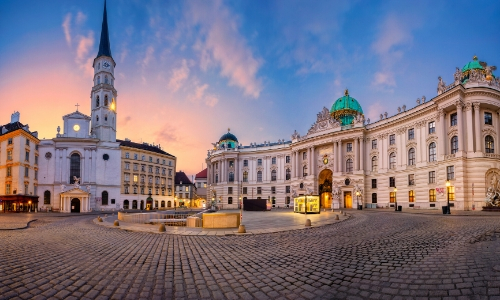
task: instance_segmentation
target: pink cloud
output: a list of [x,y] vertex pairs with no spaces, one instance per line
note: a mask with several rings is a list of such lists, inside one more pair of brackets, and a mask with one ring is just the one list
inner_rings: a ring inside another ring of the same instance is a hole
[[69,47],[70,45],[71,47],[71,38],[72,40],[71,34],[71,30],[70,26],[71,20],[71,13],[68,13],[65,17],[63,23],[62,22],[62,27],[64,32],[66,41]]
[[176,92],[182,85],[185,82],[189,75],[189,67],[187,66],[187,62],[184,58],[182,61],[182,66],[179,68],[173,70],[172,73],[173,73],[171,78],[170,79],[168,84],[168,88],[172,90],[172,92]]

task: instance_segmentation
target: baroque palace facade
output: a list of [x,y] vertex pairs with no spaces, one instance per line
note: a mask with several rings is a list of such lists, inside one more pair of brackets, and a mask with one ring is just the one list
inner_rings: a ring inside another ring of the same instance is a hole
[[303,137],[295,131],[290,141],[267,142],[260,144],[240,145],[235,135],[229,132],[222,136],[207,156],[209,195],[225,208],[238,208],[240,198],[254,199],[258,198],[269,199],[274,206],[282,207],[293,204],[293,198],[302,195],[320,195],[321,208],[350,208],[361,204],[367,207],[391,207],[398,206],[430,209],[446,205],[449,199],[452,209],[464,210],[479,209],[483,206],[497,206],[500,195],[500,152],[497,145],[500,132],[500,80],[492,73],[496,68],[474,58],[461,69],[456,69],[453,83],[446,85],[441,77],[438,78],[437,96],[427,102],[425,97],[418,99],[414,108],[399,107],[395,116],[380,115],[380,120],[372,123],[364,118],[362,107],[346,90],[344,96],[335,101],[330,110],[325,107],[317,116],[317,120]]

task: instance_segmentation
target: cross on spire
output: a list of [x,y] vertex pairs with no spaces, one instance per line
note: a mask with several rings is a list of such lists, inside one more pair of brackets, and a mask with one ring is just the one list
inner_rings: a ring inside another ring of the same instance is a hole
[[81,106],[77,103],[75,106],[77,107],[77,113],[78,111],[78,107]]

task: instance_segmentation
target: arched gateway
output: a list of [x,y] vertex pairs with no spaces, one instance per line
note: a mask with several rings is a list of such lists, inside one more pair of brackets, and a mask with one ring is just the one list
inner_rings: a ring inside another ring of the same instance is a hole
[[71,201],[71,213],[80,213],[80,200],[77,198],[73,198]]
[[320,207],[325,208],[331,208],[332,202],[332,177],[333,173],[330,169],[325,169],[320,172],[320,173],[318,177],[318,189],[320,197]]

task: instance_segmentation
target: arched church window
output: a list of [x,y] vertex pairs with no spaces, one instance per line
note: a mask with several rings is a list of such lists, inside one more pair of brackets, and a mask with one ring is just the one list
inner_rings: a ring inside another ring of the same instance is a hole
[[70,158],[70,184],[74,184],[75,182],[75,178],[80,178],[80,155],[76,153],[73,153]]
[[100,84],[100,76],[98,76],[97,79],[97,84]]
[[105,79],[105,84],[108,84],[108,77],[106,74]]
[[492,137],[493,136],[487,135],[485,138],[485,152],[488,153],[494,153],[494,141]]
[[96,98],[96,107],[99,107],[100,105],[100,101],[99,94]]
[[102,205],[108,205],[108,193],[107,191],[103,191],[102,193],[102,197],[101,201]]
[[104,106],[108,106],[108,95],[105,95],[104,104]]
[[50,191],[46,190],[44,193],[44,205],[50,205],[50,201],[51,195]]

